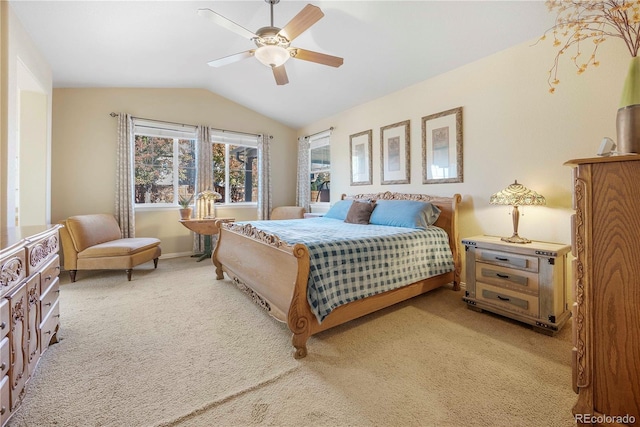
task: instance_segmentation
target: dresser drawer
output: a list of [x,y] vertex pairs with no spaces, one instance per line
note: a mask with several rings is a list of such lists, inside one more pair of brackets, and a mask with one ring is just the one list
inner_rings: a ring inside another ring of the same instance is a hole
[[60,269],[60,257],[56,254],[52,260],[48,264],[43,267],[41,274],[41,294],[44,294],[53,282],[55,278],[59,277]]
[[478,261],[528,271],[536,273],[538,272],[538,258],[534,256],[530,256],[518,254],[514,254],[497,251],[478,248],[476,251],[476,261]]
[[10,305],[8,300],[4,298],[0,298],[0,339],[8,334],[10,327]]
[[10,397],[9,377],[4,375],[0,382],[0,419],[3,425],[5,424],[11,414],[10,409]]
[[0,258],[0,298],[27,276],[26,255],[24,248],[20,248]]
[[9,338],[5,336],[0,342],[0,377],[6,376],[10,365],[10,351]]
[[526,292],[537,296],[539,287],[537,274],[521,270],[517,270],[497,265],[481,263],[476,263],[476,280],[504,288],[513,290],[517,292]]
[[477,300],[482,301],[507,310],[538,318],[539,314],[539,302],[536,296],[525,294],[479,282],[476,282],[477,288],[476,296]]
[[34,274],[36,272],[57,254],[59,249],[59,238],[57,228],[52,231],[41,235],[43,236],[30,241],[26,248],[27,249],[28,275]]
[[59,303],[57,300],[47,315],[49,316],[45,318],[40,327],[41,341],[41,354],[44,353],[51,343],[53,336],[57,334],[59,327],[59,320],[60,316],[59,311]]
[[59,278],[56,277],[51,285],[46,291],[45,294],[41,295],[40,307],[42,319],[46,318],[58,299],[59,293]]

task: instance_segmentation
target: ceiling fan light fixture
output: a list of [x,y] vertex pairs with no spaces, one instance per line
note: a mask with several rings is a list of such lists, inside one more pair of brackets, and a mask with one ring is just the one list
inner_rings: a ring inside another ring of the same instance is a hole
[[288,50],[280,46],[274,45],[266,45],[260,47],[256,50],[254,54],[257,59],[263,64],[271,68],[274,67],[278,67],[284,64],[291,56]]

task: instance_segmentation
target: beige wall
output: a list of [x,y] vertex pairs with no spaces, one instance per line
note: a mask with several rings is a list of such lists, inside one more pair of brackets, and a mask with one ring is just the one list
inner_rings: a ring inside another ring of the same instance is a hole
[[[489,197],[515,180],[545,196],[548,206],[524,208],[519,228],[521,236],[544,241],[571,243],[570,226],[572,181],[570,168],[562,164],[569,159],[594,156],[603,136],[615,138],[615,117],[624,78],[630,57],[623,44],[616,40],[609,40],[599,53],[601,65],[578,76],[570,63],[563,63],[560,77],[561,83],[554,95],[549,94],[546,79],[555,54],[549,44],[534,46],[528,42],[384,97],[356,107],[303,128],[298,134],[308,134],[334,126],[331,142],[332,180],[332,202],[341,194],[384,191],[416,192],[439,195],[462,194],[463,200],[460,211],[460,238],[477,234],[512,235],[512,224],[508,207],[489,205]],[[421,117],[463,106],[464,183],[422,185],[421,132]],[[380,127],[411,119],[411,185],[380,185]],[[373,186],[349,186],[349,135],[373,128]]]
[[48,186],[44,184],[48,182],[49,160],[50,154],[42,147],[46,147],[50,136],[47,129],[48,105],[47,97],[41,93],[23,90],[20,93],[20,139],[19,157],[20,161],[19,170],[19,225],[24,226],[45,224],[49,221],[47,217],[48,209]]
[[[219,128],[257,134],[265,133],[273,135],[271,146],[273,205],[295,204],[296,150],[296,134],[294,130],[206,90],[194,89],[138,89],[111,88],[107,89],[55,89],[53,96],[53,127],[52,142],[53,152],[52,221],[58,221],[72,215],[92,213],[114,213],[117,119],[110,116],[110,112],[123,112],[138,117],[197,125],[201,124]],[[191,232],[178,223],[178,206],[166,209],[139,210],[136,214],[136,237],[155,236],[162,240],[163,255],[191,253]],[[217,216],[234,217],[238,220],[256,219],[256,208],[218,208]]]

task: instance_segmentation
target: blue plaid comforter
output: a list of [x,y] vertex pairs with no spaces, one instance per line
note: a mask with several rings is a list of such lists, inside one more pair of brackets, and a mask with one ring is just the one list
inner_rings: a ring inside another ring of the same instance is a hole
[[307,299],[319,323],[335,308],[346,303],[394,289],[437,275],[453,271],[454,264],[446,233],[443,229],[433,226],[423,230],[389,226],[349,224],[341,220],[326,218],[313,218],[302,220],[250,221],[253,226],[275,235],[288,244],[303,243],[308,247],[310,255],[310,268]]

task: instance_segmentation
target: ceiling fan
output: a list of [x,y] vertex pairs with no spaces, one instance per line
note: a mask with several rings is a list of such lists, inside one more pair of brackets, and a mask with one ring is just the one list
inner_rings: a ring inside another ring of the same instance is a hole
[[277,85],[284,85],[289,82],[284,64],[290,58],[294,58],[317,63],[334,67],[340,67],[343,63],[343,58],[289,46],[292,41],[324,16],[323,12],[316,6],[308,4],[293,18],[282,29],[274,26],[273,13],[273,7],[281,0],[264,0],[270,5],[271,15],[270,26],[262,27],[254,33],[223,16],[207,8],[198,9],[198,14],[208,19],[223,27],[251,40],[256,44],[257,48],[224,57],[208,62],[209,66],[218,67],[242,60],[254,56],[263,64],[272,68]]

